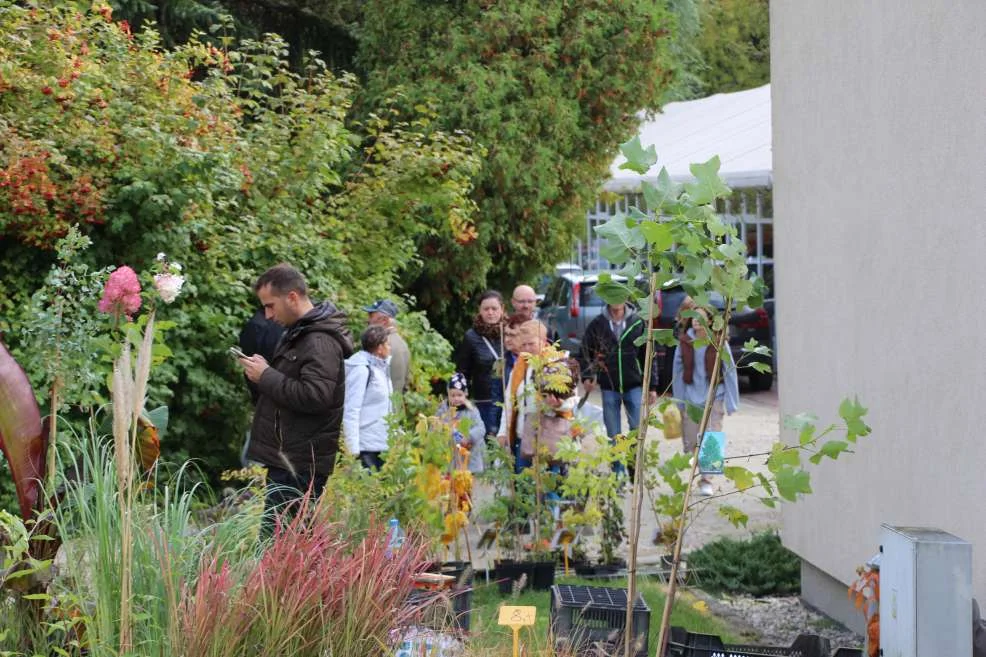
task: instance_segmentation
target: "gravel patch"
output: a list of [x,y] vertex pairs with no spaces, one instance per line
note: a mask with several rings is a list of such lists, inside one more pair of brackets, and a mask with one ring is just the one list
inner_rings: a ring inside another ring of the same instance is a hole
[[784,597],[714,596],[693,589],[692,593],[706,602],[712,614],[725,620],[740,630],[750,643],[757,645],[784,647],[790,646],[799,634],[817,634],[829,639],[833,651],[840,647],[861,648],[865,639],[844,626],[804,605],[797,596]]

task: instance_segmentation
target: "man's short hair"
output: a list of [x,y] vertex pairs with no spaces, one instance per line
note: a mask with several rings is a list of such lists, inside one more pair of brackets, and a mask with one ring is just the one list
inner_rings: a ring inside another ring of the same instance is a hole
[[361,346],[364,351],[372,353],[381,345],[388,341],[390,332],[387,328],[377,325],[370,325],[361,335]]
[[305,278],[297,269],[286,263],[281,263],[268,269],[258,278],[254,286],[255,293],[267,285],[276,296],[283,296],[293,291],[303,297],[308,297],[308,290]]

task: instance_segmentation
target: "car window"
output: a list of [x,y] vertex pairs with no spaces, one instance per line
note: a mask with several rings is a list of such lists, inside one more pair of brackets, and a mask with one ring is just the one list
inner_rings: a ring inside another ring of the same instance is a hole
[[565,282],[563,278],[554,278],[551,282],[546,291],[544,305],[547,306],[554,306],[561,305],[559,300],[561,296],[561,289]]
[[557,305],[566,307],[570,305],[571,289],[571,283],[566,279],[562,279],[562,283],[558,298]]

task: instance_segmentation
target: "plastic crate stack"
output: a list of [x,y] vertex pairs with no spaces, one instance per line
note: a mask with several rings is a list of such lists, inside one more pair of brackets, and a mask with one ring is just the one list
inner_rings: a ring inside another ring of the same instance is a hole
[[[554,585],[551,589],[551,629],[557,648],[565,654],[584,655],[615,654],[622,651],[626,623],[627,589],[603,587],[564,585]],[[648,640],[650,624],[650,610],[642,598],[638,595],[633,607],[633,649],[635,657],[646,657],[648,653]]]
[[666,655],[672,657],[830,657],[830,644],[828,639],[817,635],[800,634],[790,647],[778,647],[723,644],[719,636],[691,632],[679,627],[671,627]]

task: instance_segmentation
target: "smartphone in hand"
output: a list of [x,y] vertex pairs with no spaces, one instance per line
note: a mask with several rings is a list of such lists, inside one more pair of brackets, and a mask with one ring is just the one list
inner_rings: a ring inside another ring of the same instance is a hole
[[228,350],[230,354],[239,359],[243,359],[248,357],[239,347],[235,346],[231,346]]

